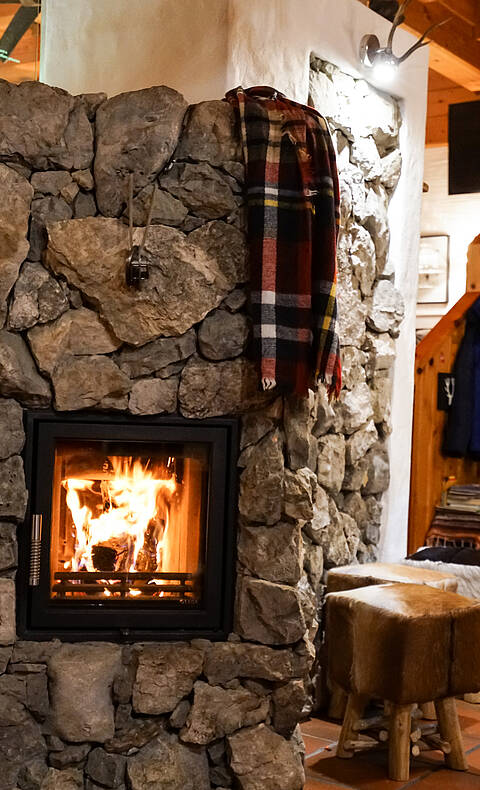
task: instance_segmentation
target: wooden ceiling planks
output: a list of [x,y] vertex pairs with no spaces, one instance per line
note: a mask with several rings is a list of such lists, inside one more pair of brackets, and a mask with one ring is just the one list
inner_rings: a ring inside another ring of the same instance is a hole
[[473,27],[478,23],[478,15],[477,0],[420,0],[425,5],[429,5],[435,2],[442,6],[451,14],[458,16]]
[[[475,35],[474,21],[467,23],[464,18],[456,13],[452,14],[448,8],[441,2],[425,2],[425,0],[412,0],[407,10],[404,27],[416,35],[420,35],[431,25],[446,19],[451,15],[450,22],[433,31],[430,40],[430,66],[436,71],[470,91],[480,91],[480,44]],[[448,3],[453,9],[457,7],[457,0]]]

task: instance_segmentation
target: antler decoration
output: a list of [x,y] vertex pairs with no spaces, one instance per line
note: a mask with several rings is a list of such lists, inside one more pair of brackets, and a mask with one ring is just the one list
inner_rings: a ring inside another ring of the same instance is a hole
[[[398,63],[405,61],[413,52],[426,45],[429,43],[426,39],[431,32],[450,21],[453,17],[449,17],[441,21],[430,25],[417,42],[413,45],[401,56],[397,57]],[[386,49],[392,52],[393,39],[397,28],[402,24],[405,19],[405,12],[412,0],[404,0],[399,7],[392,24],[392,28],[389,35]]]
[[392,23],[392,27],[389,34],[386,46],[382,48],[376,35],[368,35],[363,37],[361,44],[361,50],[360,54],[363,65],[373,66],[379,63],[387,63],[391,66],[397,66],[408,58],[414,52],[429,43],[427,38],[431,32],[450,21],[452,17],[447,18],[428,27],[418,41],[413,44],[402,56],[397,56],[393,54],[393,41],[396,30],[405,21],[405,13],[412,0],[405,0],[399,6]]

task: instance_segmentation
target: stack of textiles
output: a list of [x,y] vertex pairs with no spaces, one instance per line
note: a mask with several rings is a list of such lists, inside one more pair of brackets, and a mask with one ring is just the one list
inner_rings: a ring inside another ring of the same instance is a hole
[[448,490],[446,503],[447,507],[468,512],[480,513],[480,484],[466,484],[464,485],[454,485]]
[[434,517],[426,538],[427,546],[445,546],[468,547],[480,549],[480,485],[476,484],[454,485],[447,492],[446,501],[441,505],[436,507]]

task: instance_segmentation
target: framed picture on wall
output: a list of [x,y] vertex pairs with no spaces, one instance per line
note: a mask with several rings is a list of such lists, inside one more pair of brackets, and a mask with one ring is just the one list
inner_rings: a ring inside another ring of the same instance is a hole
[[422,304],[440,304],[448,302],[449,258],[449,235],[437,234],[439,235],[422,235],[420,240],[419,273],[417,303]]

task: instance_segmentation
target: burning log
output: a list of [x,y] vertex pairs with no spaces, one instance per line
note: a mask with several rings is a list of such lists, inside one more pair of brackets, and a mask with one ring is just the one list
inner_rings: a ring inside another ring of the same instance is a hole
[[108,546],[100,545],[100,544],[92,547],[92,561],[94,566],[97,571],[114,571],[117,558],[117,554],[116,550]]

